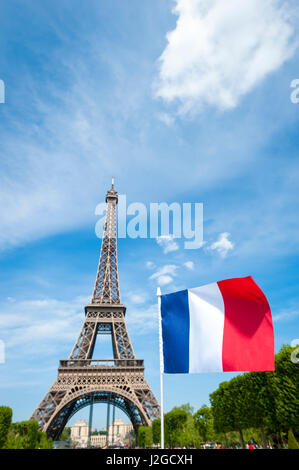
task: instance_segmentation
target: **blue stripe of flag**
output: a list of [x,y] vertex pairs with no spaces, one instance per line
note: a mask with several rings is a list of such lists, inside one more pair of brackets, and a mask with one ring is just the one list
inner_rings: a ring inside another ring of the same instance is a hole
[[189,373],[189,315],[188,294],[188,290],[183,290],[181,291],[161,296],[161,306],[162,328],[164,367],[164,373]]

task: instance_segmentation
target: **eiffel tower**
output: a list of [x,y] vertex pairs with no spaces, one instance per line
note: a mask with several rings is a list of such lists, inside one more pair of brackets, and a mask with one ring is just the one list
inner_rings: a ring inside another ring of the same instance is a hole
[[[112,178],[112,186],[106,196],[106,217],[99,262],[93,294],[90,304],[85,306],[85,319],[79,336],[68,359],[60,361],[57,379],[35,410],[30,418],[38,421],[40,429],[46,432],[48,436],[57,440],[71,417],[81,409],[95,403],[109,403],[121,409],[128,416],[132,423],[136,434],[140,425],[150,426],[152,419],[159,417],[160,410],[158,402],[144,376],[144,364],[142,359],[136,359],[128,333],[125,321],[126,308],[120,301],[117,258],[116,212],[116,206],[118,202],[118,194],[114,189],[114,182]],[[110,334],[112,339],[113,359],[92,359],[96,340],[98,334]]]

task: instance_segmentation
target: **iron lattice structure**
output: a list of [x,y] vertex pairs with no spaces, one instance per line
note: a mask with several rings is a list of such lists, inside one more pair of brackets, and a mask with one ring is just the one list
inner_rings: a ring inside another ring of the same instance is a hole
[[[128,333],[125,321],[126,307],[120,302],[117,257],[116,206],[118,201],[118,195],[112,183],[112,187],[106,194],[106,216],[99,263],[94,290],[91,301],[85,308],[85,318],[81,331],[68,360],[61,360],[58,369],[58,377],[48,392],[37,407],[30,418],[38,421],[40,429],[46,432],[48,436],[54,439],[58,439],[63,429],[69,420],[78,410],[93,403],[110,403],[118,407],[128,415],[137,434],[138,425],[151,425],[152,419],[159,417],[160,411],[158,402],[145,378],[143,360],[136,358]],[[113,358],[108,360],[93,359],[93,352],[98,334],[111,334]]]

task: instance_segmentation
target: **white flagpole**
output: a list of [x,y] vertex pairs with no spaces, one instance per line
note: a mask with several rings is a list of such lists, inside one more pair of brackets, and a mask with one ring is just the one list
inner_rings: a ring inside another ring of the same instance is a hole
[[164,370],[163,363],[164,365],[163,357],[162,334],[162,330],[161,307],[161,291],[159,286],[157,289],[158,306],[159,324],[159,339],[160,361],[160,410],[161,414],[160,418],[161,424],[161,449],[164,449],[164,413],[163,392],[163,374]]

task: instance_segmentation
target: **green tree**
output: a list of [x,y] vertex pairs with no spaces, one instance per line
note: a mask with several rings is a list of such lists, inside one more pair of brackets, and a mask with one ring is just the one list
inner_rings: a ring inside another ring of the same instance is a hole
[[23,449],[34,449],[38,447],[39,441],[39,435],[38,424],[36,420],[31,420],[29,421],[25,421],[17,423],[14,424],[15,428],[16,434],[20,436],[21,438],[21,445]]
[[193,407],[188,403],[186,404],[181,405],[178,407],[174,407],[172,410],[172,411],[181,410],[185,411],[187,414],[191,414],[191,416],[194,412],[194,407]]
[[299,401],[299,369],[298,364],[294,364],[291,360],[291,355],[295,348],[284,345],[275,358],[275,373],[272,373],[271,381],[272,391],[275,401],[276,416],[280,431],[286,432],[290,429],[295,432],[299,432],[299,421],[298,417]]
[[9,407],[5,406],[1,406],[0,409],[0,448],[4,448],[7,442],[8,435],[10,426],[11,426],[12,414],[12,409]]
[[[69,427],[65,427],[62,432],[59,439],[61,441],[70,441],[71,439],[70,435],[71,431]],[[98,433],[96,432],[95,432],[96,434]],[[91,434],[94,435],[94,433]]]
[[213,441],[215,438],[215,433],[213,423],[213,416],[211,408],[207,407],[203,407],[198,410],[194,415],[194,421],[196,430],[197,430],[202,441]]
[[228,382],[221,383],[218,389],[210,395],[214,420],[214,428],[217,433],[233,431],[238,431],[240,438],[241,445],[244,449],[245,446],[243,430],[249,427],[247,410],[248,406],[248,403],[245,399],[246,393],[243,375],[235,377]]
[[152,429],[153,443],[155,444],[159,444],[161,440],[161,420],[159,419],[155,419],[152,423]]
[[291,361],[291,354],[296,349],[289,346],[284,346],[275,357],[275,371],[245,373],[219,385],[218,389],[210,395],[215,431],[225,433],[239,432],[241,442],[244,447],[244,434],[246,439],[249,432],[256,436],[256,430],[259,429],[262,443],[265,448],[267,441],[267,435],[276,433],[281,442],[281,433],[287,434],[289,428],[296,433],[299,429],[298,411],[299,407],[299,366]]
[[30,420],[11,424],[8,435],[7,443],[5,448],[12,449],[49,449],[53,447],[52,439],[48,439],[45,432],[40,431],[38,428],[38,423],[34,420]]
[[153,441],[152,438],[152,428],[147,426],[139,426],[138,431],[138,446],[142,448],[151,448],[152,446]]
[[277,427],[275,409],[275,399],[273,395],[271,384],[272,376],[272,372],[251,372],[243,375],[244,388],[244,402],[246,403],[246,407],[244,407],[244,412],[247,416],[247,425],[251,428],[259,428],[261,437],[262,446],[266,449],[267,445],[266,429],[273,429]]
[[6,447],[8,449],[20,449],[22,448],[21,441],[21,437],[20,435],[16,433],[14,424],[12,424],[9,430],[7,442]]
[[182,419],[178,426],[178,428],[174,434],[174,442],[175,442],[182,447],[194,447],[197,439],[197,433],[195,428],[193,416],[194,408],[188,403],[182,405],[178,407],[173,407],[172,412],[180,411]]
[[52,449],[53,447],[53,442],[51,438],[47,438],[47,436],[45,432],[39,431],[38,440],[38,448],[41,449]]
[[217,433],[225,432],[224,433],[232,431],[235,428],[233,416],[233,410],[234,404],[231,398],[229,390],[229,382],[221,382],[217,390],[210,394],[210,400],[212,408],[213,420],[214,428]]
[[170,447],[179,446],[185,445],[184,433],[186,430],[186,426],[187,422],[188,414],[184,409],[179,408],[175,408],[167,413],[164,418],[165,426],[165,440],[166,444]]

